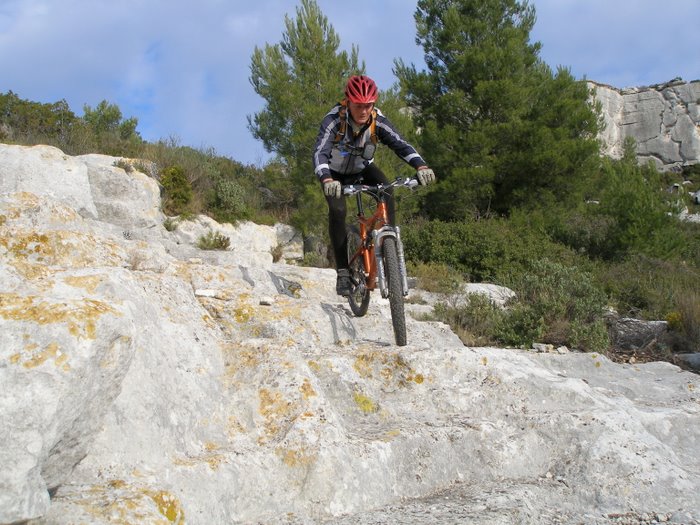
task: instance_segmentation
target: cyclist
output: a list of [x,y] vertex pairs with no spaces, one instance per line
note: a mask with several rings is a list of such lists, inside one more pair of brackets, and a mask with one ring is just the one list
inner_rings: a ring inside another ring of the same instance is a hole
[[[386,176],[373,162],[376,142],[380,142],[388,146],[403,160],[416,169],[418,182],[424,186],[435,181],[435,175],[413,146],[406,142],[388,119],[374,105],[378,97],[378,90],[374,81],[366,75],[350,76],[345,88],[345,98],[328,112],[321,123],[313,154],[314,170],[322,185],[329,209],[329,233],[334,253],[337,274],[336,293],[345,297],[351,293],[351,284],[347,257],[345,223],[346,215],[346,204],[341,192],[341,185],[351,183],[361,177],[366,184],[388,183]],[[392,195],[387,202],[390,224],[395,225],[395,207]]]

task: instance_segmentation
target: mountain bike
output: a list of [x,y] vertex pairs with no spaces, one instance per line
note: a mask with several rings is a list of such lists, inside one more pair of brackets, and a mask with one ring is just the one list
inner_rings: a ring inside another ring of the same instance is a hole
[[[375,185],[367,185],[360,183],[345,185],[341,188],[345,196],[355,195],[357,203],[357,225],[346,225],[348,259],[352,288],[348,300],[353,314],[360,317],[367,313],[371,291],[378,287],[383,298],[389,299],[392,322],[396,344],[404,347],[407,343],[404,298],[409,293],[403,246],[400,235],[400,227],[389,225],[387,203],[390,189],[397,187],[414,188],[420,184],[415,178],[408,179],[398,178],[391,183]],[[371,197],[370,203],[376,204],[376,208],[371,216],[366,216],[363,195]]]

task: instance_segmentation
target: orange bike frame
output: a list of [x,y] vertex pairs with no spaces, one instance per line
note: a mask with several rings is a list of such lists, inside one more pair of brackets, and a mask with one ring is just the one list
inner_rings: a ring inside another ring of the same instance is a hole
[[373,291],[376,287],[377,271],[377,266],[375,256],[375,247],[374,242],[367,242],[372,231],[381,228],[388,223],[387,205],[383,200],[377,201],[377,208],[374,214],[368,218],[365,217],[361,197],[361,193],[356,194],[358,211],[357,216],[359,224],[360,236],[361,240],[360,245],[350,261],[350,265],[356,258],[363,256],[364,266],[368,274],[366,282],[366,288]]

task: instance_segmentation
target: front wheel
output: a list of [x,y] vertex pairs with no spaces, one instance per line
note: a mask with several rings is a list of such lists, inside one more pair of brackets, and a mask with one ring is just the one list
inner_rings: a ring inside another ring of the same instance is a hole
[[386,237],[383,242],[382,252],[383,256],[384,268],[388,289],[388,293],[393,329],[394,329],[395,341],[398,346],[405,346],[407,341],[402,278],[400,271],[396,239],[391,237]]
[[364,316],[367,312],[370,300],[370,291],[366,286],[366,278],[367,274],[362,256],[355,257],[361,244],[361,238],[358,228],[353,225],[349,225],[346,230],[347,240],[347,249],[352,285],[352,290],[348,298],[349,305],[354,315],[360,317]]

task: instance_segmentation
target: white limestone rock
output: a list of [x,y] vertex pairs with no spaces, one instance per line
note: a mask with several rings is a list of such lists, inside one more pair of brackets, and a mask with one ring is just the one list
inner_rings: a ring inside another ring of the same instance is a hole
[[629,136],[636,141],[638,158],[641,163],[652,160],[659,169],[669,169],[700,162],[700,81],[684,82],[680,79],[663,84],[641,88],[619,89],[589,81],[589,85],[595,92],[594,98],[601,103],[605,127],[600,136],[604,153],[614,158],[621,158],[625,139]]
[[66,155],[59,149],[49,146],[19,146],[0,144],[0,193],[26,193],[49,196],[56,201],[69,206],[82,216],[97,219],[98,213],[92,198],[87,166],[77,158]]
[[[222,225],[200,218],[178,234],[161,232],[145,241],[122,236],[123,226],[78,214],[79,198],[61,198],[26,179],[24,189],[0,192],[0,519],[0,523],[29,521],[30,525],[106,524],[115,522],[230,523],[310,523],[328,520],[340,523],[441,522],[446,516],[473,523],[593,523],[607,513],[624,512],[700,519],[700,413],[698,376],[669,364],[619,365],[599,355],[464,347],[447,325],[407,318],[408,346],[394,346],[388,303],[374,294],[366,317],[356,318],[334,293],[335,271],[272,263],[270,251],[279,241],[274,228]],[[204,253],[188,243],[207,227],[232,234],[234,250]],[[124,187],[127,195],[149,195]],[[73,195],[88,195],[75,187]]]
[[304,257],[304,249],[303,238],[300,232],[291,226],[279,223],[274,226],[277,237],[277,244],[281,250],[281,262],[288,262],[301,261]]
[[160,209],[160,188],[156,180],[135,169],[127,173],[124,169],[115,166],[115,157],[103,155],[91,154],[76,157],[77,160],[84,162],[87,168],[92,198],[98,212],[98,218],[102,221],[120,226],[128,230],[143,228],[152,228],[162,224],[164,217]]

